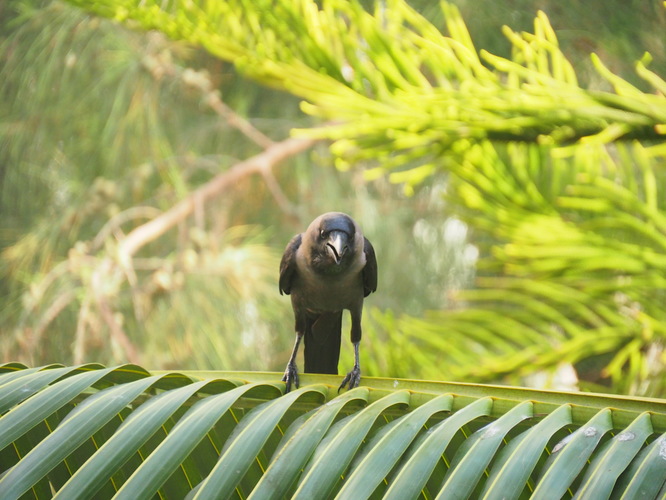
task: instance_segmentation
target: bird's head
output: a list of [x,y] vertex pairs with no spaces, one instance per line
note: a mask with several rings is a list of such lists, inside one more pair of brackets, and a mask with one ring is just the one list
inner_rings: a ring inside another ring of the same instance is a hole
[[306,233],[311,252],[311,263],[317,271],[327,274],[336,274],[346,269],[353,259],[355,251],[355,239],[356,227],[353,220],[347,215],[339,212],[331,212],[322,215],[313,221]]

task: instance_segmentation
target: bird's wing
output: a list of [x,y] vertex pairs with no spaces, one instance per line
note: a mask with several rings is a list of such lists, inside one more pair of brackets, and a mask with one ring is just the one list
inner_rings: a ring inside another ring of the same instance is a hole
[[364,251],[366,260],[366,264],[362,271],[364,288],[364,296],[366,297],[371,293],[376,291],[378,278],[377,277],[377,263],[374,248],[367,238],[364,238]]
[[296,253],[301,244],[302,238],[302,234],[295,235],[288,244],[282,257],[280,264],[279,284],[280,294],[290,294],[293,278],[296,268]]

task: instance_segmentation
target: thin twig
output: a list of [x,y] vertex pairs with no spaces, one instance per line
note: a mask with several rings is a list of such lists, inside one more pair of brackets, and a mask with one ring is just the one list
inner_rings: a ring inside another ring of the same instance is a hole
[[197,89],[203,94],[203,102],[221,117],[225,119],[228,124],[238,130],[263,149],[268,148],[275,143],[268,137],[256,128],[246,119],[237,114],[235,111],[223,102],[218,91],[214,89],[209,77],[207,73],[203,71],[196,71],[190,68],[182,69],[169,61],[170,66],[166,68],[170,73],[175,74],[180,77],[185,84]]
[[103,283],[110,279],[115,279],[109,275],[113,268],[113,264],[105,258],[92,274],[91,279],[91,290],[98,309],[104,321],[107,325],[111,336],[122,349],[126,357],[130,363],[139,363],[139,356],[137,350],[114,316],[113,311],[108,301],[106,294],[102,291],[104,287]]
[[251,140],[264,149],[268,148],[275,143],[260,131],[253,126],[250,122],[236,113],[222,101],[218,93],[213,91],[209,91],[206,96],[205,103],[214,111],[225,119],[229,125],[237,129]]
[[160,212],[158,208],[147,206],[134,206],[115,215],[108,220],[93,240],[91,244],[91,250],[98,250],[104,243],[104,242],[114,230],[129,221],[139,218],[149,219],[159,214]]
[[71,290],[62,293],[55,299],[41,317],[39,323],[33,332],[31,349],[38,346],[44,333],[47,328],[66,307],[76,299],[76,294]]
[[290,217],[295,218],[298,213],[296,208],[290,201],[281,188],[271,169],[264,169],[261,173],[264,180],[275,201],[282,211]]
[[74,345],[74,353],[73,358],[74,364],[82,364],[85,356],[86,329],[87,331],[86,324],[89,323],[90,299],[88,295],[83,300],[79,310]]

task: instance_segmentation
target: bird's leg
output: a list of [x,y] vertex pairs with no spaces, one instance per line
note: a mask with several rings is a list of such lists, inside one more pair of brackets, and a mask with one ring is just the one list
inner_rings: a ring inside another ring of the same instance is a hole
[[351,371],[347,373],[347,374],[339,387],[338,392],[348,384],[348,388],[351,390],[359,385],[361,377],[359,349],[360,342],[354,342],[354,350],[355,362],[353,367]]
[[350,309],[351,317],[351,341],[354,347],[354,357],[355,361],[352,370],[346,375],[338,389],[338,392],[347,385],[350,390],[358,386],[360,382],[361,376],[360,364],[359,347],[362,335],[361,323],[362,307],[362,301],[355,308]]
[[290,392],[292,383],[293,383],[297,389],[299,386],[299,378],[296,363],[296,359],[300,343],[303,336],[301,333],[297,333],[295,342],[292,353],[286,368],[283,376],[282,381],[286,382],[286,392]]

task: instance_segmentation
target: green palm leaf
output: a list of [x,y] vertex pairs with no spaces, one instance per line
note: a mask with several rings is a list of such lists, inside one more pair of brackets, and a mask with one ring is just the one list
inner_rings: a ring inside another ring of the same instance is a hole
[[122,487],[116,497],[129,499],[150,496],[155,493],[190,454],[213,427],[216,422],[222,417],[239,398],[249,392],[257,389],[266,391],[264,385],[243,385],[239,387],[215,396],[200,400],[185,414],[167,437],[143,463]]
[[323,396],[327,391],[325,386],[321,385],[305,387],[287,394],[280,398],[258,407],[238,425],[243,428],[230,438],[230,443],[197,493],[194,499],[211,499],[230,496],[263,447],[270,434],[287,411],[300,399],[314,393]]
[[544,467],[545,471],[539,481],[532,498],[544,499],[563,496],[572,483],[586,464],[588,459],[599,443],[603,435],[610,430],[612,426],[610,409],[604,409],[592,418],[587,425],[580,427],[573,433],[557,444]]
[[571,408],[568,404],[560,406],[541,421],[515,438],[498,454],[496,463],[492,467],[482,498],[487,499],[517,498],[520,493],[520,486],[526,484],[548,442],[556,432],[571,423]]
[[619,480],[616,488],[611,498],[616,499],[645,498],[655,498],[666,480],[666,468],[663,464],[664,457],[666,454],[666,436],[662,435],[648,446],[643,448],[642,450],[623,474]]
[[141,448],[150,437],[165,423],[168,418],[188,400],[207,385],[208,381],[202,381],[163,393],[152,398],[129,416],[112,436],[72,477],[57,493],[56,498],[88,498],[94,495],[107,479],[112,475],[135,453]]
[[[166,372],[152,374],[132,365],[109,369],[96,365],[32,369],[16,364],[0,366],[0,400],[16,395],[16,380],[23,380],[32,392],[1,415],[0,426],[11,430],[0,452],[0,498],[20,498],[26,493],[32,498],[151,498],[156,495],[175,498],[421,498],[553,498],[557,497],[604,498],[656,498],[666,479],[663,434],[666,430],[666,402],[661,400],[541,391],[507,387],[365,378],[367,386],[337,395],[338,377],[303,374],[301,389],[283,395],[278,373],[193,372],[189,374]],[[33,419],[17,427],[16,415]]]
[[30,488],[33,483],[41,479],[52,470],[93,434],[102,428],[109,420],[113,418],[127,405],[159,380],[161,375],[144,378],[136,381],[117,385],[99,392],[75,407],[59,425],[33,449],[0,480],[0,498],[13,498],[22,494]]
[[577,497],[583,499],[608,498],[619,476],[631,462],[646,440],[653,432],[649,414],[645,413],[638,416],[632,424],[599,449],[596,456],[589,466],[580,486]]
[[423,434],[414,444],[403,465],[388,489],[385,498],[390,499],[411,498],[416,496],[422,490],[455,434],[465,425],[474,419],[489,415],[493,404],[491,398],[481,398],[458,411],[450,417],[434,426],[427,434]]
[[251,499],[264,498],[270,495],[277,497],[283,496],[295,480],[299,472],[306,464],[312,453],[334,420],[346,405],[356,402],[368,403],[368,388],[357,388],[334,399],[317,409],[302,415],[288,428],[283,437],[281,445],[272,457],[270,465],[250,496]]
[[402,390],[390,394],[376,401],[365,409],[342,420],[332,427],[327,435],[323,439],[303,473],[303,477],[293,497],[302,499],[328,497],[336,483],[347,467],[373,425],[383,412],[398,405],[409,404],[409,392]]
[[349,476],[336,498],[345,499],[368,498],[389,473],[425,424],[430,419],[437,413],[451,410],[453,399],[451,395],[441,395],[424,404],[413,411],[395,420],[381,429],[358,456],[350,471]]
[[529,401],[525,401],[512,409],[500,418],[475,432],[460,446],[445,477],[437,498],[442,499],[448,498],[463,499],[468,498],[472,493],[474,489],[507,433],[523,420],[533,415],[533,404]]

